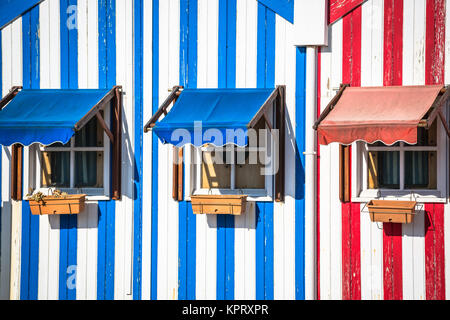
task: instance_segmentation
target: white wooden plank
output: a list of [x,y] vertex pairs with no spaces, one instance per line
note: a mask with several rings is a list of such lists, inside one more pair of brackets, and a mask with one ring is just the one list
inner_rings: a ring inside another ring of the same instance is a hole
[[[164,165],[168,160],[168,153],[167,148],[158,140],[159,147],[158,158],[158,243],[157,266],[158,271],[157,288],[157,298],[160,300],[168,300],[170,295],[168,292],[168,275],[167,271],[168,267],[167,252],[168,248],[167,241],[167,215],[168,209],[167,207],[168,197],[171,193],[168,184],[170,180],[168,174],[168,165]],[[159,4],[159,101],[161,102],[165,100],[167,96],[168,82],[168,49],[169,27],[168,15],[169,5],[169,1],[160,1]]]
[[[88,249],[87,245],[88,218],[90,206],[88,204],[85,213],[77,216],[77,266],[76,289],[76,300],[86,300],[86,286],[87,264],[87,258],[86,254]],[[84,89],[88,88],[88,77],[89,73],[87,60],[89,55],[88,48],[88,41],[87,4],[87,0],[78,0],[77,10],[78,44],[78,86],[80,89]]]
[[[61,77],[60,72],[60,51],[60,15],[59,10],[60,8],[58,0],[49,0],[49,52],[48,56],[49,62],[49,77],[48,88],[60,88],[60,81]],[[60,238],[60,216],[53,216],[55,217],[50,217],[47,223],[49,235],[48,258],[48,275],[49,273],[48,282],[47,299],[52,300],[57,300],[59,296],[59,260]]]
[[[8,257],[1,260],[0,269],[1,274],[0,279],[1,295],[6,297],[9,296],[13,299],[19,299],[20,293],[20,259],[21,237],[21,204],[10,201],[10,164],[11,148],[2,147],[2,177],[7,177],[2,179],[2,193],[1,197],[2,203],[2,222],[1,229],[2,234],[1,253],[2,257]],[[22,72],[22,58],[21,44],[22,40],[21,25],[21,19],[17,20],[2,30],[2,88],[3,94],[6,94],[14,84],[21,85],[21,76],[16,75]]]
[[[295,175],[286,175],[286,198],[284,204],[274,204],[274,298],[277,300],[288,300],[295,299],[295,192]],[[295,63],[296,61],[296,48],[294,45],[294,36],[295,30],[292,24],[289,23],[279,16],[276,16],[276,38],[275,69],[276,67],[275,79],[276,85],[287,85],[286,99],[287,105],[287,118],[290,123],[287,129],[286,144],[286,168],[295,168],[296,162],[296,157],[294,149],[290,146],[295,142],[295,113],[296,99],[295,95],[296,73]]]
[[[422,0],[404,3],[403,50],[403,85],[425,85],[425,21],[426,3]],[[402,276],[403,284],[403,299],[408,300],[425,299],[425,241],[424,226],[425,220],[423,211],[414,218],[413,224],[402,226],[402,264],[403,272]]]
[[[22,23],[21,19],[20,19],[13,22],[11,30],[11,35],[12,65],[13,71],[11,77],[13,85],[20,85],[23,83],[22,78],[22,36]],[[12,229],[19,237],[19,233],[17,231],[21,229],[21,223],[22,203],[19,201],[12,201],[12,212],[13,216],[16,216],[13,221],[12,218],[8,218],[13,222]],[[12,272],[9,270],[5,273],[10,277]],[[6,242],[11,244],[11,238]],[[18,253],[18,247],[13,249]],[[5,260],[10,262],[10,256]],[[5,232],[11,236],[12,232]]]
[[133,155],[134,147],[134,109],[133,66],[133,2],[124,0],[116,0],[116,31],[117,83],[121,84],[125,93],[123,97],[122,152],[122,200],[116,202],[116,234],[115,243],[116,247],[115,258],[115,298],[119,300],[128,300],[132,299],[132,258],[133,252],[132,248],[133,240],[132,232],[133,228],[133,205],[134,193],[133,188],[134,184],[130,183],[134,178],[134,159]]
[[[284,267],[285,263],[284,258],[284,249],[285,245],[284,232],[284,224],[285,220],[286,204],[276,203],[274,205],[274,216],[273,220],[274,226],[274,300],[280,300],[284,299],[285,285]],[[275,33],[276,39],[275,50],[275,84],[286,84],[286,48],[285,44],[286,38],[286,24],[283,19],[276,15],[276,24]]]
[[[218,80],[218,0],[200,0],[198,4],[198,70],[197,72],[199,88],[217,88]],[[196,218],[196,255],[197,259],[196,264],[196,298],[200,300],[216,300],[217,246],[217,216],[211,216],[201,215]]]
[[[87,239],[86,275],[86,299],[91,300],[96,299],[97,295],[97,268],[98,246],[98,204],[94,203],[88,212],[87,225]],[[98,88],[99,78],[99,70],[98,65],[99,61],[98,56],[98,50],[99,46],[98,39],[98,0],[89,0],[87,3],[87,44],[88,48],[87,67],[88,72],[87,87],[93,89]],[[109,140],[105,137],[104,137],[104,142]]]
[[[295,199],[296,185],[295,176],[287,174],[286,179],[285,219],[284,222],[285,251],[285,263],[284,267],[285,285],[284,299],[290,300],[294,300],[296,296],[295,279],[295,267],[296,269],[295,259],[296,255],[295,250],[295,242],[296,236],[303,236],[295,234],[295,224],[296,218]],[[287,113],[288,124],[290,119],[291,129],[287,128],[286,164],[285,168],[295,168],[296,164],[296,154],[294,148],[288,146],[295,141],[296,115],[296,94],[295,90],[296,84],[296,68],[294,68],[296,59],[297,49],[295,46],[295,38],[296,28],[290,23],[283,21],[286,25],[286,61],[287,63],[285,67],[287,91],[286,93]],[[277,23],[279,21],[277,16]]]
[[[177,299],[178,295],[178,205],[172,198],[172,166],[170,165],[173,161],[172,147],[168,146],[164,146],[160,144],[159,163],[164,165],[160,165],[159,170],[159,199],[158,204],[159,208],[158,231],[158,298],[165,300]],[[180,16],[180,5],[179,0],[171,0],[164,2],[160,2],[160,50],[159,54],[160,60],[160,77],[159,81],[160,85],[159,96],[160,101],[164,101],[167,97],[168,93],[168,89],[179,83],[179,46],[180,28],[179,24]]]
[[[342,299],[342,228],[341,203],[339,197],[339,164],[336,160],[339,156],[339,146],[333,143],[330,147],[330,191],[329,195],[331,212],[330,210],[330,261],[331,267],[330,272],[331,294],[331,299],[336,300]],[[329,91],[338,88],[342,81],[342,63],[343,59],[342,55],[343,29],[342,19],[333,25],[332,30],[332,68]],[[330,96],[333,97],[336,92],[331,92]]]
[[[235,298],[238,300],[250,300],[256,298],[256,277],[255,267],[256,263],[255,230],[255,209],[254,204],[249,204],[246,214],[241,216],[235,217]],[[257,41],[257,1],[237,0],[236,37],[236,87],[241,88],[256,88]]]
[[[143,177],[142,222],[142,294],[142,300],[150,300],[151,286],[151,261],[152,249],[151,245],[152,233],[152,169],[153,164],[152,147],[152,133],[146,133],[143,138]],[[144,52],[143,69],[143,118],[144,122],[151,118],[152,114],[153,101],[152,97],[153,71],[152,66],[153,56],[153,40],[152,36],[153,28],[153,14],[152,3],[148,1],[144,1],[143,18],[143,28],[144,32],[143,39]]]
[[[179,214],[178,203],[172,200],[168,202],[168,253],[168,290],[169,298],[174,300],[178,299],[178,285],[179,281],[178,276],[179,257],[178,253],[179,241]],[[169,43],[168,52],[169,62],[167,87],[172,87],[179,83],[179,66],[180,38],[180,0],[170,0],[169,9],[169,14],[168,19],[170,23],[169,34]],[[171,198],[172,183],[169,183],[169,192],[165,194]],[[171,162],[164,162],[167,163],[173,163],[173,159]]]
[[[361,86],[383,86],[383,31],[384,19],[383,0],[370,0],[362,6],[362,16],[363,26],[362,30],[361,77]],[[383,243],[383,230],[376,223],[372,223],[369,216],[364,210],[361,216],[361,295],[363,300],[379,300],[383,298],[383,259],[382,255]],[[364,205],[363,203],[360,208],[363,209]]]
[[[320,244],[319,252],[320,270],[319,278],[320,284],[320,300],[331,300],[331,272],[331,254],[330,250],[331,234],[331,227],[330,222],[331,216],[330,187],[331,167],[330,160],[330,146],[320,146],[320,187],[319,191],[320,197],[320,207],[319,214],[320,228],[319,232]],[[329,32],[329,41],[330,47],[322,48],[321,55],[320,91],[321,95],[321,111],[323,111],[331,100],[332,92],[330,88],[331,83],[332,63],[332,59],[331,38],[332,32]]]

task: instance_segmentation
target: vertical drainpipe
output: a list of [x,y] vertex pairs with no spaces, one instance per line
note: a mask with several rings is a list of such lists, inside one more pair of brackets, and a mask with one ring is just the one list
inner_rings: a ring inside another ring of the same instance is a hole
[[305,149],[305,230],[305,300],[313,300],[317,299],[317,234],[316,229],[317,223],[316,219],[317,199],[316,189],[317,179],[317,154],[316,133],[313,126],[317,118],[317,64],[318,48],[315,46],[307,46],[306,51],[306,85],[305,92],[306,96],[305,125],[306,130],[305,135],[306,144]]

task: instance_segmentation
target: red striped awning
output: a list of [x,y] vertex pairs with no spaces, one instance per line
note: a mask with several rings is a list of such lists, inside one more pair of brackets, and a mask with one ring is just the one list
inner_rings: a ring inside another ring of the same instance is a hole
[[326,145],[335,142],[345,145],[358,141],[363,141],[370,143],[380,141],[387,145],[391,145],[399,141],[403,141],[409,144],[417,144],[417,134],[418,126],[430,110],[444,87],[439,85],[431,86],[375,87],[348,87],[341,91],[342,95],[332,102],[316,125],[320,145]]

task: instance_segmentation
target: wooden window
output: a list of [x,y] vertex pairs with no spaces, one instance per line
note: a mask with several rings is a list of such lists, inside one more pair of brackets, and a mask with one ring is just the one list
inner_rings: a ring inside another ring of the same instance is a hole
[[[108,138],[97,118],[94,117],[80,130],[73,137],[65,146],[58,142],[49,146],[40,146],[37,148],[38,166],[38,175],[37,179],[39,188],[55,188],[73,193],[83,193],[94,196],[103,196],[108,194],[109,178],[110,146]],[[109,112],[104,112],[107,116],[104,118],[109,119]]]
[[368,146],[368,189],[413,190],[423,190],[421,189],[433,190],[437,190],[437,159],[438,155],[437,138],[437,121],[435,121],[430,129],[419,128],[418,133],[418,143],[415,145],[409,145],[403,142],[399,142],[392,146],[386,146],[380,143],[376,143]]
[[255,128],[258,133],[257,146],[238,147],[233,145],[228,145],[221,147],[216,147],[212,145],[208,145],[201,148],[191,148],[194,154],[193,177],[193,189],[195,195],[210,194],[216,195],[223,194],[245,194],[257,198],[265,200],[273,196],[272,188],[274,181],[274,176],[265,174],[264,169],[268,158],[275,158],[272,154],[274,147],[271,142],[270,136],[271,132],[266,127],[265,119],[262,119]]

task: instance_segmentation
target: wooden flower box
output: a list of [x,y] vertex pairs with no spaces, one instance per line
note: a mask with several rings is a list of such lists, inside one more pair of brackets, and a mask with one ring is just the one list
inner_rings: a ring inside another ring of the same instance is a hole
[[203,195],[201,196],[192,196],[191,198],[192,206],[194,214],[206,214],[229,215],[241,215],[245,213],[246,209],[247,199],[247,195],[218,195],[214,196],[208,195]]
[[415,208],[417,203],[414,201],[403,201],[381,200],[373,200],[369,202],[368,207],[370,215],[372,222],[399,223],[403,223],[407,224],[412,223],[415,213]]
[[85,205],[85,201],[86,195],[69,195],[61,197],[49,196],[44,197],[42,201],[29,200],[30,209],[33,215],[67,215],[78,214],[84,211]]

